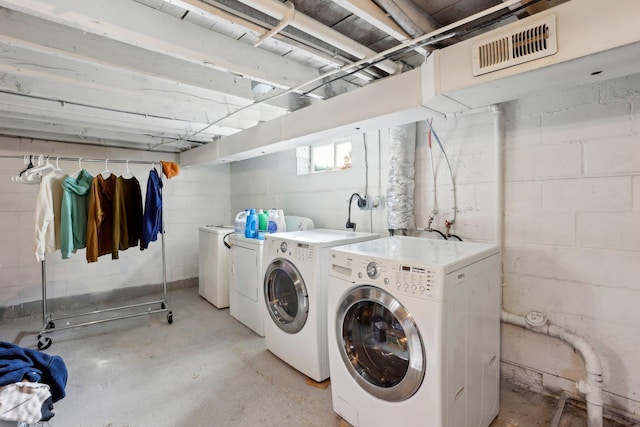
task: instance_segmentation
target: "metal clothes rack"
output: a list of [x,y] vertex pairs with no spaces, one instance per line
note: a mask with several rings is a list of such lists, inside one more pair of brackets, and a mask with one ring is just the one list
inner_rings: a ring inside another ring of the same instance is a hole
[[[47,308],[47,289],[46,258],[41,262],[42,278],[42,314],[43,324],[37,336],[37,348],[43,351],[52,345],[52,339],[46,336],[46,334],[73,328],[97,324],[105,322],[165,312],[169,324],[173,324],[173,314],[168,305],[167,300],[166,267],[165,232],[164,215],[162,215],[161,233],[163,286],[162,298],[157,300],[97,310],[54,318]],[[147,164],[155,168],[156,161],[97,159],[55,156],[44,156],[49,160],[53,158],[56,162],[61,161],[78,161],[81,169],[82,162],[104,163],[108,170],[108,163]],[[89,320],[71,324],[67,322],[63,327],[57,327],[55,321],[80,318],[99,315],[103,313],[115,313],[112,316],[95,320]],[[115,314],[124,310],[139,309],[149,307],[146,311],[125,314]],[[0,155],[0,158],[7,158],[24,159],[29,155]],[[164,202],[160,210],[163,214]],[[154,309],[149,306],[160,305]],[[36,158],[41,156],[32,156]]]

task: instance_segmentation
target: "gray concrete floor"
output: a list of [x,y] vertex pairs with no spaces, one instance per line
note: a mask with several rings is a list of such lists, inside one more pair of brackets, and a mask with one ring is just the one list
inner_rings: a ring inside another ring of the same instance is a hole
[[[195,287],[169,292],[168,302],[173,312],[173,325],[168,325],[165,314],[155,314],[51,333],[53,344],[46,352],[62,356],[69,371],[67,396],[55,405],[55,416],[48,424],[53,427],[225,426],[262,427],[341,426],[341,420],[332,410],[330,386],[324,389],[307,384],[307,378],[268,352],[262,339],[231,317],[228,309],[218,310],[200,297]],[[524,390],[504,380],[501,389],[501,412],[491,427],[525,427],[548,426],[555,410],[557,400]],[[35,317],[0,321],[0,338],[26,347],[35,348],[37,334],[42,319]],[[584,410],[567,405],[560,427],[586,427]],[[606,427],[623,425],[606,421]],[[414,426],[435,427],[423,422]]]

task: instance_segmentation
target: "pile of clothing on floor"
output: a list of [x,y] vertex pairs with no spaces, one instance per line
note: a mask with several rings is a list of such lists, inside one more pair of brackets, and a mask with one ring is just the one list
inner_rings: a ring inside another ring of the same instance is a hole
[[42,421],[47,421],[53,417],[53,404],[65,397],[65,390],[68,374],[64,361],[60,356],[51,355],[35,350],[21,347],[11,343],[0,341],[0,420],[30,424]]

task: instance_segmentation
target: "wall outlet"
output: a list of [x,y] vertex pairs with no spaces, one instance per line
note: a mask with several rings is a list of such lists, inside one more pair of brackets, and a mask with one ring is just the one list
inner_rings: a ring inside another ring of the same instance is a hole
[[377,197],[372,197],[364,199],[365,203],[359,204],[360,209],[363,210],[374,210],[381,209],[384,207],[383,198],[382,196],[375,196]]

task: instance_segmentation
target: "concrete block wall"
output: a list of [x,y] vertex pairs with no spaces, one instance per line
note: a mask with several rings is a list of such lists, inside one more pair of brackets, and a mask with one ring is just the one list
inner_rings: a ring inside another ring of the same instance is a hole
[[[198,226],[206,224],[229,224],[229,167],[225,165],[216,168],[182,169],[179,176],[170,180],[164,179],[164,209],[166,233],[167,282],[198,278]],[[10,178],[24,168],[22,159],[0,159],[0,232],[5,238],[0,251],[0,308],[7,309],[42,300],[41,268],[34,255],[34,207],[38,186],[12,182]],[[97,263],[87,264],[84,250],[80,250],[69,259],[63,261],[59,251],[47,255],[47,285],[48,298],[69,297],[153,284],[162,284],[162,254],[160,240],[151,243],[148,250],[142,251],[136,248],[120,251],[120,260],[111,260],[109,256],[100,257]],[[56,156],[142,160],[177,160],[175,155],[67,144],[16,138],[0,137],[0,154],[12,155],[41,154]],[[130,169],[139,180],[144,199],[150,165],[129,164]],[[84,162],[82,166],[95,175],[105,170],[105,164]],[[60,162],[60,166],[68,173],[73,173],[79,169],[78,162]],[[125,171],[125,164],[109,163],[109,170],[118,175]]]
[[[607,408],[640,420],[640,363],[634,353],[639,345],[640,301],[640,149],[640,74],[597,84],[548,92],[502,105],[505,122],[505,235],[503,307],[521,316],[532,310],[544,312],[551,322],[585,338],[600,356],[604,370],[605,403]],[[248,206],[277,205],[292,214],[310,216],[318,227],[343,228],[346,217],[346,200],[353,191],[364,191],[363,143],[354,141],[353,167],[347,171],[299,176],[295,175],[295,150],[231,164],[231,205],[233,213]],[[433,118],[433,125],[448,154],[455,181],[456,220],[451,232],[466,240],[495,242],[497,230],[496,203],[496,153],[492,112]],[[561,389],[576,393],[575,382],[585,373],[580,355],[558,340],[506,325],[502,329],[503,374],[532,388],[558,394]],[[415,216],[417,228],[425,227],[434,209],[433,198],[436,190],[437,202],[433,227],[444,231],[444,222],[453,218],[454,193],[446,163],[432,136],[435,186],[429,157],[427,124],[419,122],[416,158]],[[386,194],[388,167],[387,130],[368,134],[370,163],[380,140],[379,164],[370,168],[369,185],[379,185],[381,194]],[[386,236],[386,211],[373,211],[373,230]],[[353,214],[360,230],[368,230],[367,214],[357,211]],[[436,233],[416,232],[420,237],[441,238]]]
[[[271,208],[276,207],[284,210],[285,215],[303,216],[311,218],[317,228],[345,229],[348,215],[348,203],[351,195],[356,192],[363,196],[367,182],[367,167],[365,163],[365,155],[368,160],[368,192],[370,196],[386,195],[388,160],[388,130],[366,134],[354,135],[352,139],[352,168],[340,171],[330,171],[297,176],[295,150],[289,150],[231,164],[231,202],[232,216],[246,208]],[[387,233],[385,209],[366,211],[359,210],[354,199],[351,210],[351,220],[357,224],[357,231]],[[367,146],[366,153],[364,148],[365,138]]]
[[[626,78],[529,97],[506,105],[506,215],[505,222],[506,250],[504,260],[505,282],[502,304],[510,311],[520,314],[533,310],[543,311],[552,322],[584,337],[600,356],[604,371],[605,403],[640,418],[640,364],[634,354],[640,342],[638,331],[640,292],[637,278],[640,273],[640,216],[637,185],[640,172],[640,139],[639,135],[640,74]],[[582,373],[582,361],[565,345],[505,326],[503,330],[503,359],[517,366],[532,367],[550,377],[577,379]],[[554,378],[541,386],[553,386]]]

